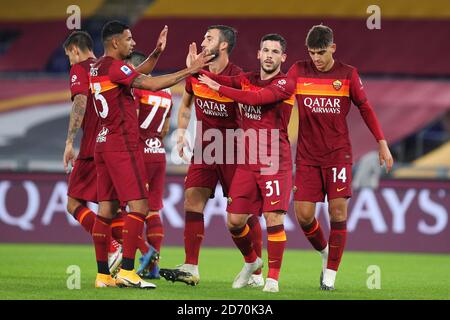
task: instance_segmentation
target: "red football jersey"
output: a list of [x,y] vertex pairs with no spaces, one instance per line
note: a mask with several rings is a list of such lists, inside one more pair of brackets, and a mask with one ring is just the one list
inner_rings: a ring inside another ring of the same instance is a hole
[[320,72],[311,61],[298,61],[289,69],[288,76],[296,80],[296,96],[299,112],[299,125],[296,163],[307,165],[319,165],[324,166],[345,163],[352,163],[352,151],[346,119],[352,102],[358,107],[364,104],[367,99],[363,86],[356,69],[349,65],[336,61],[331,69],[327,72]]
[[[194,103],[197,121],[196,126],[196,132],[194,154],[200,143],[203,151],[211,141],[203,141],[203,132],[209,129],[217,129],[221,130],[224,138],[224,146],[226,143],[225,138],[226,136],[225,129],[235,129],[238,127],[237,120],[237,105],[233,100],[222,95],[212,90],[207,86],[199,82],[197,78],[191,76],[186,79],[185,91],[194,96]],[[242,74],[242,69],[230,62],[220,74],[224,76],[232,76]],[[223,164],[227,162],[226,157],[226,150],[223,150],[224,157],[222,160]]]
[[[250,169],[259,169],[263,167],[275,166],[274,161],[278,161],[277,168],[280,170],[292,170],[292,162],[290,148],[290,143],[288,137],[288,127],[294,99],[295,82],[284,74],[280,73],[271,79],[261,81],[260,72],[253,72],[234,77],[213,77],[223,84],[219,89],[220,93],[237,101],[241,110],[241,117],[240,126],[244,130],[246,135],[245,142],[245,165]],[[236,90],[230,87],[238,88],[244,91],[253,91],[253,95],[248,93]],[[279,130],[275,136],[274,129]]]
[[138,150],[139,133],[135,101],[131,91],[130,85],[136,77],[141,75],[132,68],[123,62],[108,56],[102,56],[92,67],[90,73],[90,86],[93,94],[94,106],[100,118],[101,129],[97,136],[95,152],[112,151],[119,151]]
[[139,116],[140,140],[141,148],[143,148],[144,157],[144,161],[159,162],[165,161],[165,151],[163,141],[161,134],[165,120],[170,116],[172,104],[172,98],[170,89],[165,89],[155,92],[138,89],[134,89],[133,92],[139,107]]
[[82,94],[87,96],[86,108],[83,120],[81,126],[83,133],[81,140],[79,153],[77,157],[79,159],[86,159],[94,157],[96,135],[99,131],[99,119],[96,114],[93,103],[93,98],[89,88],[89,74],[91,65],[95,63],[95,58],[88,58],[88,59],[72,66],[70,72],[70,81],[71,99],[73,100],[77,94]]

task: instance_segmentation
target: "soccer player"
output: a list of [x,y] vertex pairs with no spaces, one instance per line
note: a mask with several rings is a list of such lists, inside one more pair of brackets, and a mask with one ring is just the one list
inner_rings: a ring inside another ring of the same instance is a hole
[[[198,265],[201,244],[204,237],[204,209],[209,198],[214,198],[216,185],[220,181],[225,196],[227,196],[236,167],[235,162],[227,164],[225,152],[221,163],[202,159],[201,163],[191,161],[185,181],[185,199],[184,203],[185,215],[184,243],[185,251],[185,262],[175,270],[161,269],[161,275],[169,280],[184,282],[191,285],[198,285],[200,278]],[[185,136],[185,132],[189,124],[193,103],[196,111],[197,124],[193,161],[196,157],[196,151],[204,151],[211,142],[203,140],[203,133],[209,129],[220,130],[226,145],[225,130],[238,128],[237,119],[237,105],[232,99],[220,95],[203,84],[193,77],[188,77],[186,81],[185,89],[178,114],[178,145],[180,157],[185,157],[184,148],[187,144]],[[223,25],[213,25],[208,28],[201,45],[203,50],[207,50],[215,55],[209,67],[209,71],[215,74],[230,76],[241,74],[243,70],[230,62],[229,57],[235,45],[236,39],[236,29]],[[260,223],[256,215],[249,222],[254,246],[257,253],[261,257],[262,244]],[[264,284],[261,271],[257,270],[250,281],[252,285],[260,286]],[[194,43],[193,52],[194,57],[198,52]]]
[[[105,24],[102,31],[102,39],[105,52],[103,57],[99,58],[90,70],[90,85],[94,98],[94,106],[100,118],[101,129],[97,136],[95,151],[95,160],[97,172],[97,187],[99,206],[99,211],[93,227],[93,234],[98,270],[97,279],[109,286],[116,284],[121,287],[156,288],[154,284],[142,280],[134,271],[134,259],[139,237],[142,233],[145,219],[148,212],[148,185],[145,181],[145,169],[142,155],[138,148],[139,140],[138,122],[134,99],[131,92],[131,88],[135,88],[156,91],[171,86],[203,68],[213,56],[203,53],[193,62],[192,66],[178,72],[158,77],[151,77],[138,73],[122,61],[132,52],[135,44],[128,26],[118,21],[112,21]],[[111,220],[117,212],[119,200],[127,202],[130,211],[124,219],[123,234],[123,254],[122,267],[116,277],[116,282],[112,280],[107,264],[107,245],[111,236]]]
[[[336,48],[333,38],[333,32],[328,26],[316,25],[310,29],[306,38],[306,44],[311,61],[297,61],[290,69],[288,74],[296,83],[296,95],[299,111],[299,124],[294,195],[296,217],[305,235],[315,249],[320,252],[323,264],[319,287],[323,290],[334,290],[336,275],[344,249],[347,235],[346,222],[347,218],[348,200],[351,196],[352,164],[352,153],[346,118],[352,102],[356,105],[363,119],[379,144],[379,156],[380,166],[385,162],[387,173],[392,168],[393,160],[379,123],[368,101],[356,68],[333,59]],[[325,240],[322,229],[315,217],[316,203],[324,201],[327,196],[331,226],[328,242]]]
[[[94,160],[95,139],[99,129],[99,119],[96,114],[93,104],[93,98],[89,89],[89,71],[96,58],[93,52],[93,42],[89,34],[83,31],[74,31],[64,42],[63,47],[71,65],[70,77],[71,85],[70,85],[73,103],[64,153],[63,160],[65,172],[69,172],[69,162],[73,169],[70,173],[68,187],[68,193],[67,210],[84,228],[87,232],[91,233],[96,215],[86,206],[88,201],[97,203],[97,178]],[[112,274],[120,264],[122,257],[122,247],[121,249],[123,219],[118,217],[113,220],[113,238],[108,253],[110,270]],[[166,25],[161,32],[154,50],[137,68],[145,72],[150,72],[155,65],[160,55],[164,51],[167,38],[168,28]],[[79,154],[75,157],[73,142],[80,126],[83,130]],[[147,249],[144,241],[140,241],[140,250]],[[99,281],[98,285],[103,286]]]
[[[169,129],[169,122],[171,113],[172,101],[172,97],[170,89],[165,89],[155,92],[139,89],[134,89],[133,93],[137,103],[140,134],[139,147],[144,156],[144,161],[147,175],[146,178],[149,185],[148,202],[150,211],[146,219],[147,231],[147,240],[151,247],[160,254],[162,240],[164,236],[164,232],[160,217],[159,212],[163,207],[163,198],[166,167],[166,153],[164,147],[163,140]],[[159,279],[159,267],[157,261],[151,262],[152,251],[150,250],[140,258],[141,265],[137,271],[144,278]],[[142,64],[145,60],[146,56],[139,52],[134,52],[127,58],[126,62],[136,67]]]
[[[93,42],[89,34],[83,31],[75,31],[65,40],[63,47],[71,65],[70,78],[71,97],[73,102],[63,159],[65,172],[69,172],[69,161],[73,169],[70,173],[68,184],[68,192],[67,211],[82,225],[85,230],[91,234],[96,214],[87,207],[87,202],[97,202],[97,195],[96,172],[94,158],[95,139],[99,128],[99,120],[94,110],[92,96],[89,90],[89,72],[91,64],[95,62],[96,58],[93,52]],[[113,238],[109,250],[109,265],[112,272],[121,263],[121,245]],[[73,143],[80,126],[83,131],[79,154],[75,157]]]
[[[278,34],[269,34],[262,37],[258,54],[260,65],[260,71],[233,77],[222,77],[201,71],[219,82],[200,74],[200,82],[205,84],[222,95],[240,103],[242,121],[241,125],[244,132],[242,141],[245,146],[245,164],[239,164],[233,179],[228,200],[228,227],[235,243],[244,257],[245,262],[244,266],[233,282],[232,288],[241,288],[247,285],[249,278],[254,271],[262,266],[262,260],[255,253],[249,233],[248,219],[252,215],[259,214],[259,210],[251,212],[251,208],[261,207],[266,220],[268,237],[268,260],[269,268],[263,292],[279,292],[278,280],[286,241],[284,226],[284,216],[288,209],[292,184],[292,162],[287,130],[294,100],[295,83],[281,72],[281,64],[286,60],[286,40]],[[257,154],[253,153],[254,143],[257,143]]]

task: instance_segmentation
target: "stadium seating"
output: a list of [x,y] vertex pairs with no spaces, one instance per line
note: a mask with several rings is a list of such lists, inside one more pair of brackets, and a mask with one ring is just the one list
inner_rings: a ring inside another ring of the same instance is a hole
[[238,64],[253,69],[257,64],[254,53],[261,36],[267,33],[276,32],[285,36],[288,42],[288,65],[300,58],[306,58],[304,40],[307,32],[312,25],[323,23],[335,29],[335,39],[338,45],[336,57],[359,67],[362,73],[378,74],[383,73],[417,75],[450,75],[450,64],[441,63],[441,59],[435,59],[436,52],[444,52],[450,50],[450,41],[441,41],[447,37],[450,30],[450,2],[443,0],[436,0],[416,3],[412,5],[407,0],[395,1],[374,1],[381,7],[381,30],[370,30],[366,28],[367,7],[375,2],[370,0],[356,1],[328,1],[287,0],[278,6],[267,0],[255,2],[238,1],[214,2],[203,0],[193,2],[177,1],[154,1],[133,30],[139,46],[142,50],[150,50],[153,43],[149,30],[160,30],[165,23],[170,27],[169,46],[176,46],[180,50],[173,50],[164,57],[158,67],[162,70],[171,69],[183,63],[185,52],[190,41],[201,42],[206,27],[215,24],[225,24],[235,26],[239,32],[238,43],[232,59]]
[[447,142],[440,147],[425,155],[419,158],[412,162],[411,166],[399,169],[395,171],[394,176],[397,178],[429,178],[450,179],[450,142]]

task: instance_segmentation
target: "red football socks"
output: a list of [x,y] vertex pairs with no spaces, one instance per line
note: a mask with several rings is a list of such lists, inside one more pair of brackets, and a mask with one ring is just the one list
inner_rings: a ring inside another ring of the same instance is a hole
[[92,231],[94,224],[95,219],[97,215],[88,208],[82,205],[79,205],[75,210],[73,214],[73,216],[82,226],[85,230],[91,234],[92,234]]
[[189,264],[198,265],[199,253],[202,241],[204,237],[204,217],[202,213],[186,211],[185,218],[184,240],[185,250],[185,264]]
[[[262,231],[258,216],[254,215],[251,215],[249,219],[248,218],[247,223],[249,226],[250,230],[250,234],[251,240],[253,244],[253,248],[255,251],[256,255],[260,258],[262,257]],[[261,268],[254,272],[254,274],[261,274]]]
[[112,237],[117,241],[120,243],[123,243],[123,235],[124,217],[126,216],[126,212],[124,213],[121,211],[112,221],[111,227],[112,231]]
[[347,231],[346,224],[346,220],[341,222],[331,222],[331,227],[329,239],[329,253],[328,258],[327,269],[329,269],[337,271],[342,257],[346,241]]
[[268,261],[269,269],[267,277],[276,280],[278,280],[282,262],[283,256],[284,251],[287,239],[283,224],[274,226],[267,227],[268,239],[267,249],[268,253]]
[[305,226],[301,226],[302,229],[306,237],[312,245],[316,251],[321,251],[325,249],[327,245],[327,241],[326,241],[321,227],[318,221],[317,221],[315,217],[314,220],[309,225]]
[[241,228],[230,230],[233,240],[238,249],[239,249],[244,257],[246,263],[250,263],[254,262],[257,258],[256,252],[253,248],[252,240],[250,234],[250,229],[247,224]]
[[109,274],[108,261],[108,250],[111,238],[111,229],[110,225],[112,220],[100,216],[96,216],[94,224],[92,231],[92,235],[95,248],[96,258],[98,266],[98,273]]
[[146,215],[135,212],[129,212],[124,219],[123,234],[123,261],[122,265],[123,269],[128,270],[132,270],[134,267],[134,261],[136,250],[138,246],[139,236],[141,236],[143,231],[144,223]]
[[159,252],[160,252],[161,248],[161,244],[164,236],[164,232],[162,223],[159,214],[153,214],[148,216],[147,216],[146,220],[147,232],[147,239],[148,243],[152,246]]

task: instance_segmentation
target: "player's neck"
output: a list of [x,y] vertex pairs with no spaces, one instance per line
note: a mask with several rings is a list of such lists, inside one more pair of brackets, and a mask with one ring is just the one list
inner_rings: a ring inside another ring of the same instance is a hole
[[265,72],[264,69],[261,68],[260,71],[260,76],[261,80],[268,80],[274,77],[280,72],[280,68],[277,69],[270,73]]
[[122,60],[122,57],[120,55],[117,51],[109,50],[106,49],[104,55],[104,56],[108,56],[113,58],[117,60]]
[[96,57],[93,52],[87,52],[89,53],[81,54],[80,55],[80,61],[84,61],[89,59],[91,58],[96,59]]
[[209,70],[210,72],[215,74],[219,74],[225,69],[229,62],[228,56],[219,56],[218,58],[209,65]]
[[333,67],[335,62],[336,61],[332,58],[330,62],[326,67],[319,71],[323,72],[327,72],[330,71]]

